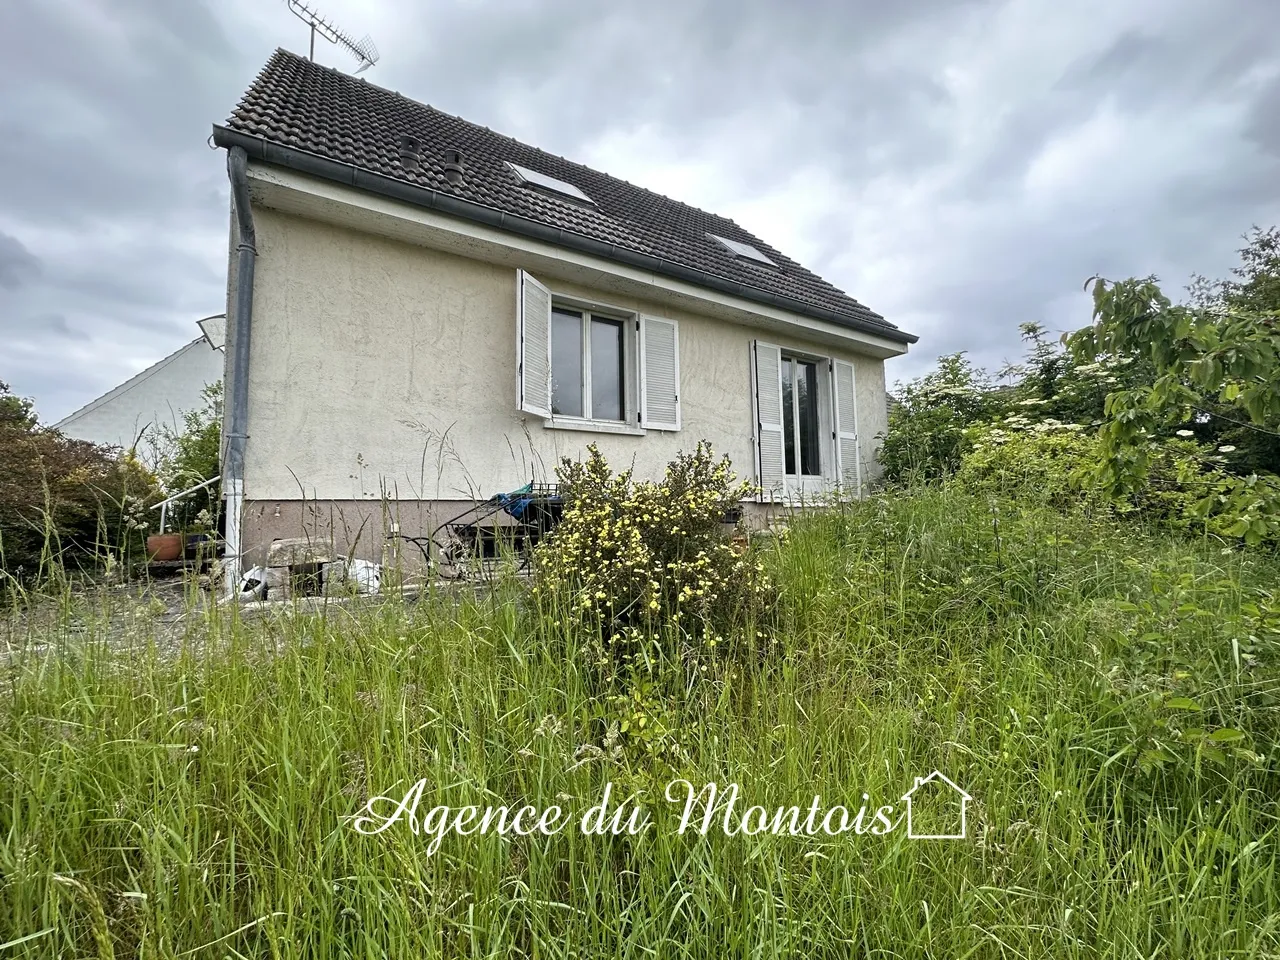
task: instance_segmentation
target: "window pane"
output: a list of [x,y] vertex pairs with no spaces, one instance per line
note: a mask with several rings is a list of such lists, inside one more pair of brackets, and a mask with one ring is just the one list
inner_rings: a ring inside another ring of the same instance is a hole
[[797,377],[796,390],[799,419],[800,472],[805,475],[821,476],[819,436],[817,374],[815,363],[797,361]]
[[584,413],[583,407],[584,387],[583,364],[583,324],[581,314],[553,308],[552,317],[552,412],[556,415],[581,417]]
[[624,420],[623,376],[622,371],[623,349],[623,323],[616,321],[592,318],[590,325],[591,383],[591,415],[593,419]]
[[784,358],[781,365],[785,466],[785,474],[794,476],[796,472],[795,427],[795,415],[793,391],[793,381],[794,361]]

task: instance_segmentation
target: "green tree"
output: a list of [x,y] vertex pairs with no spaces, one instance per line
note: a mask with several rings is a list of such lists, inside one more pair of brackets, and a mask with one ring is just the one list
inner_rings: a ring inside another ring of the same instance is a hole
[[[160,429],[160,455],[157,474],[167,494],[172,496],[220,475],[220,451],[223,390],[221,381],[207,386],[202,393],[203,405],[184,413],[182,427],[178,430],[165,426]],[[172,505],[173,526],[177,529],[216,528],[221,503],[217,483]]]
[[125,561],[140,555],[142,536],[153,515],[146,509],[162,498],[156,481],[135,458],[105,447],[66,437],[58,431],[41,426],[31,401],[14,395],[7,384],[0,382],[0,581],[6,576],[25,579],[56,570],[63,562],[80,563],[100,560]]
[[1280,480],[1272,469],[1261,468],[1280,433],[1280,261],[1276,252],[1280,239],[1275,230],[1252,232],[1233,280],[1195,286],[1189,304],[1174,304],[1151,278],[1115,282],[1093,279],[1093,324],[1071,335],[1068,344],[1076,360],[1089,363],[1100,357],[1141,356],[1151,369],[1150,382],[1129,385],[1108,395],[1099,434],[1101,459],[1096,473],[1103,486],[1117,496],[1129,493],[1147,482],[1155,443],[1174,432],[1220,442],[1223,433],[1248,436],[1256,451],[1245,472],[1232,473],[1226,456],[1238,451],[1237,444],[1218,442],[1221,464],[1210,468],[1216,475],[1199,478],[1207,493],[1196,505],[1198,515],[1226,520],[1224,531],[1254,543],[1280,536]]
[[972,423],[989,420],[1000,403],[984,370],[973,365],[963,353],[940,356],[936,370],[896,388],[897,402],[889,412],[888,429],[883,441],[880,458],[889,479],[935,478],[955,472],[967,447],[964,430]]
[[1050,340],[1043,326],[1032,321],[1019,325],[1023,340],[1027,345],[1027,356],[1021,363],[1009,366],[1001,374],[1014,382],[1003,392],[1006,405],[1022,415],[1040,420],[1053,420],[1095,429],[1104,420],[1106,397],[1112,391],[1148,381],[1151,375],[1149,367],[1140,357],[1129,355],[1094,358],[1093,362],[1080,362],[1061,340]]

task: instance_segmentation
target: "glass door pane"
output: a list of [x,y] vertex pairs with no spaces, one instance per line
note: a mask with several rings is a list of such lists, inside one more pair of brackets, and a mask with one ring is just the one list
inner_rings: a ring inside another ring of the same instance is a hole
[[817,370],[814,362],[796,361],[796,397],[800,458],[800,473],[809,476],[821,476],[818,406]]
[[793,387],[795,362],[788,358],[784,358],[781,365],[785,466],[786,475],[796,475],[796,438],[794,392]]

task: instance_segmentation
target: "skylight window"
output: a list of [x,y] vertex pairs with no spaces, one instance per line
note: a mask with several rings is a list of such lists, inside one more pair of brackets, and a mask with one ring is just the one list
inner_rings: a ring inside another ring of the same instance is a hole
[[523,183],[537,188],[566,196],[579,201],[594,205],[594,201],[576,186],[566,182],[508,161],[507,164]]
[[755,247],[749,244],[729,239],[713,234],[708,233],[707,236],[720,244],[736,256],[775,267],[778,265]]

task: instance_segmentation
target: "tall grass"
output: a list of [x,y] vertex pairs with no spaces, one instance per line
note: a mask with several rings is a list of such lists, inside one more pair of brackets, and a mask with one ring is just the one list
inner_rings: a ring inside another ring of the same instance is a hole
[[[636,701],[664,716],[661,751],[605,731],[596,684],[571,639],[536,621],[518,583],[480,595],[441,595],[247,623],[221,613],[194,619],[180,650],[108,641],[111,612],[69,603],[54,632],[14,635],[0,700],[0,940],[6,956],[285,957],[1264,957],[1280,955],[1280,857],[1277,853],[1280,574],[1269,557],[1129,530],[1099,519],[972,499],[955,490],[921,489],[806,518],[765,555],[781,586],[779,643],[770,655],[728,663],[702,680],[667,670]],[[741,784],[747,802],[765,805],[887,803],[936,768],[973,794],[965,841],[910,840],[901,828],[884,837],[676,835],[674,808],[659,796],[668,779]],[[422,777],[430,784],[423,804],[557,804],[581,814],[609,783],[649,805],[655,825],[640,836],[447,837],[433,857],[407,828],[364,837],[349,822],[372,794],[401,794]]]

